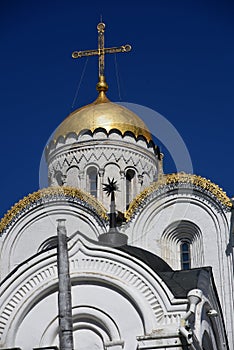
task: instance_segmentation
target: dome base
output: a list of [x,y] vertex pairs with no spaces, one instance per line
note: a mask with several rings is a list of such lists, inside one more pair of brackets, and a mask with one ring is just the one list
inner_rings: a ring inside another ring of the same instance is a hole
[[118,247],[126,245],[128,240],[128,236],[118,231],[114,228],[115,229],[111,229],[108,233],[101,234],[99,237],[99,242],[105,245],[113,247]]

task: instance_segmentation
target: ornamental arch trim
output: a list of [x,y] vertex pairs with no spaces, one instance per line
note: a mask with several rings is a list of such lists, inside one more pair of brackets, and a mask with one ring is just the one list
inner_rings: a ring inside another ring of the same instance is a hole
[[146,188],[138,195],[134,199],[131,203],[128,209],[125,213],[126,220],[131,221],[142,208],[153,198],[161,197],[171,191],[176,190],[180,192],[181,194],[187,191],[191,192],[195,196],[199,195],[201,198],[202,196],[213,205],[215,205],[219,210],[223,210],[227,212],[231,210],[232,206],[232,201],[222,189],[217,185],[213,183],[209,180],[203,177],[197,175],[181,172],[179,173],[167,174],[162,176],[159,180],[154,182]]
[[93,211],[104,220],[108,219],[106,212],[106,208],[95,198],[88,193],[79,189],[72,187],[64,186],[60,187],[55,186],[39,190],[26,196],[18,202],[9,210],[7,212],[1,220],[0,223],[0,235],[9,227],[20,217],[33,208],[39,205],[48,204],[46,203],[68,202],[70,201],[80,203]]
[[[118,345],[121,350],[124,344],[125,343],[121,339],[120,331],[117,325],[113,319],[102,310],[98,308],[87,305],[80,305],[72,308],[73,322],[73,331],[75,332],[80,329],[86,328],[91,330],[95,332],[99,337],[103,343],[105,347],[111,348],[112,344],[114,346]],[[55,317],[46,327],[42,336],[41,342],[40,346],[45,346],[48,344],[53,343],[55,336],[58,335],[59,330],[57,317]]]
[[[183,299],[173,302],[173,295],[169,299],[170,291],[163,283],[161,286],[161,279],[148,268],[140,263],[136,263],[134,258],[128,256],[124,253],[116,252],[109,248],[94,245],[78,235],[69,240],[69,254],[71,279],[72,285],[84,283],[99,284],[113,288],[129,301],[135,309],[139,316],[146,333],[150,333],[158,325],[168,324],[179,321],[181,313],[186,312],[187,301]],[[0,344],[6,347],[12,347],[14,340],[14,335],[15,331],[19,326],[27,313],[44,297],[53,293],[57,290],[57,258],[56,249],[50,249],[50,256],[47,252],[43,252],[24,264],[11,275],[0,287],[0,292],[2,295],[2,303],[0,311]]]
[[172,266],[181,269],[180,262],[180,246],[182,242],[188,242],[190,245],[191,257],[191,267],[198,267],[203,265],[204,261],[203,241],[202,237],[202,233],[199,227],[194,223],[185,219],[180,221],[176,221],[172,223],[166,228],[162,234],[161,238],[162,254],[162,258],[166,260]]

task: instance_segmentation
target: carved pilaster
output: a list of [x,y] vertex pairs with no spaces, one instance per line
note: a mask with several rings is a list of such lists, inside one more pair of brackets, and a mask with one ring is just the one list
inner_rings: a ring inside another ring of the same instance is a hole
[[104,175],[105,171],[104,168],[100,168],[102,169],[99,169],[98,175],[97,192],[97,199],[102,202],[103,202],[103,189]]
[[126,179],[125,173],[122,169],[120,172],[120,186],[121,198],[122,210],[125,211],[126,207],[126,183],[125,179]]
[[85,175],[83,170],[80,170],[79,175],[79,180],[81,189],[85,190],[86,188],[86,182]]
[[136,195],[141,192],[143,187],[142,188],[143,184],[143,180],[144,178],[143,174],[138,174],[137,176],[138,180],[137,185],[137,193],[134,195]]

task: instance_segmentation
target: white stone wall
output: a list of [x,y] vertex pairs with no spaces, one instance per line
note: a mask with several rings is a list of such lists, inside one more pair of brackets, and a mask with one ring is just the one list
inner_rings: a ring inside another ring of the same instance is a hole
[[31,207],[29,210],[22,211],[17,220],[11,224],[9,228],[4,232],[0,238],[1,244],[0,257],[0,281],[4,279],[11,271],[19,266],[19,265],[39,252],[43,249],[43,245],[48,245],[51,238],[57,235],[57,219],[65,218],[69,236],[79,231],[88,236],[89,238],[97,241],[99,234],[106,232],[107,227],[105,221],[100,218],[91,210],[85,207],[85,202],[84,204],[74,201],[69,203],[67,200],[56,200],[54,201],[46,201],[42,203],[39,202]]
[[128,169],[134,170],[135,174],[134,191],[131,196],[133,198],[152,182],[157,179],[158,171],[157,169],[158,165],[157,158],[154,152],[154,147],[148,145],[144,139],[139,137],[137,141],[133,136],[126,135],[122,136],[117,132],[113,132],[108,135],[102,131],[96,131],[93,135],[89,132],[79,136],[77,140],[73,134],[64,139],[60,139],[56,145],[50,145],[47,156],[49,177],[51,186],[55,186],[60,185],[56,178],[56,174],[62,173],[60,177],[64,185],[77,187],[85,191],[89,191],[87,184],[87,170],[92,166],[96,168],[98,176],[97,185],[97,199],[101,201],[108,210],[109,208],[109,199],[104,195],[102,190],[103,184],[107,182],[108,177],[117,180],[119,187],[119,192],[116,193],[116,208],[123,213],[126,209],[126,173]]
[[[41,346],[58,345],[57,300],[57,282],[56,249],[34,256],[41,248],[43,243],[50,237],[56,235],[57,219],[65,218],[68,234],[73,239],[69,242],[70,250],[70,265],[73,288],[73,307],[75,344],[81,344],[84,350],[89,346],[97,345],[97,349],[104,349],[104,345],[108,348],[115,350],[149,349],[158,348],[161,343],[165,349],[174,345],[174,349],[180,350],[179,329],[182,316],[186,313],[187,300],[175,299],[165,284],[148,266],[136,259],[125,254],[84,239],[77,231],[87,235],[88,239],[98,240],[98,235],[107,229],[104,221],[99,218],[92,209],[79,202],[69,203],[47,202],[44,207],[40,203],[24,211],[2,236],[1,266],[3,278],[15,267],[19,268],[1,285],[0,328],[2,347],[11,347],[20,346],[24,349]],[[186,235],[194,236],[195,248],[192,252],[192,267],[212,265],[225,320],[230,344],[232,344],[232,306],[233,298],[231,258],[226,255],[225,248],[228,242],[230,212],[226,212],[213,199],[201,192],[180,192],[171,190],[164,196],[153,195],[139,209],[134,218],[126,226],[125,232],[129,234],[129,243],[147,249],[162,257],[175,268],[179,268],[175,238],[177,226]],[[192,328],[200,343],[208,330],[214,349],[223,349],[215,345],[216,341],[211,329],[211,321],[207,314],[209,310],[219,308],[212,293],[208,290],[199,309]],[[217,327],[220,340],[224,337],[219,317]],[[99,327],[104,322],[107,328]],[[207,285],[201,281],[201,286]],[[29,333],[33,335],[28,338]]]
[[175,184],[174,189],[165,186],[165,191],[161,190],[161,194],[155,192],[140,206],[138,211],[131,221],[125,225],[125,232],[129,237],[129,243],[146,249],[163,258],[174,270],[181,270],[180,251],[180,244],[182,240],[187,238],[191,243],[191,268],[195,268],[205,266],[211,266],[213,270],[214,278],[222,308],[224,316],[230,344],[234,343],[233,339],[234,329],[234,319],[233,315],[234,303],[233,264],[233,260],[230,247],[230,210],[225,209],[218,200],[216,201],[206,193],[193,189],[184,187],[180,189]]
[[[174,300],[171,292],[158,276],[145,264],[120,251],[110,248],[94,244],[78,234],[69,241],[69,250],[70,270],[72,285],[72,296],[74,331],[75,347],[85,350],[89,347],[98,349],[129,350],[137,349],[137,337],[154,337],[157,331],[162,333],[169,342],[172,334],[176,341],[175,345],[180,345],[178,328],[180,324],[181,315],[186,312],[187,300],[181,299]],[[5,348],[10,347],[20,347],[26,350],[30,350],[35,347],[58,345],[57,294],[57,271],[56,248],[32,259],[27,263],[21,266],[18,273],[6,280],[0,288],[2,296],[0,308],[0,346]]]

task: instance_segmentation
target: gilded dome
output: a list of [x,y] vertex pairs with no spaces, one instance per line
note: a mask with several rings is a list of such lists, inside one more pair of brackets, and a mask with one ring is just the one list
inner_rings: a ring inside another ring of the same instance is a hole
[[142,136],[149,142],[152,138],[151,134],[145,124],[135,113],[120,105],[109,101],[104,92],[101,91],[97,99],[92,103],[76,110],[67,116],[67,117],[56,130],[54,136],[54,142],[61,136],[66,137],[70,133],[76,133],[77,135],[84,130],[89,130],[92,132],[99,128],[104,128],[108,133],[111,130],[116,129],[120,131],[122,135],[127,132],[133,133],[135,137]]

